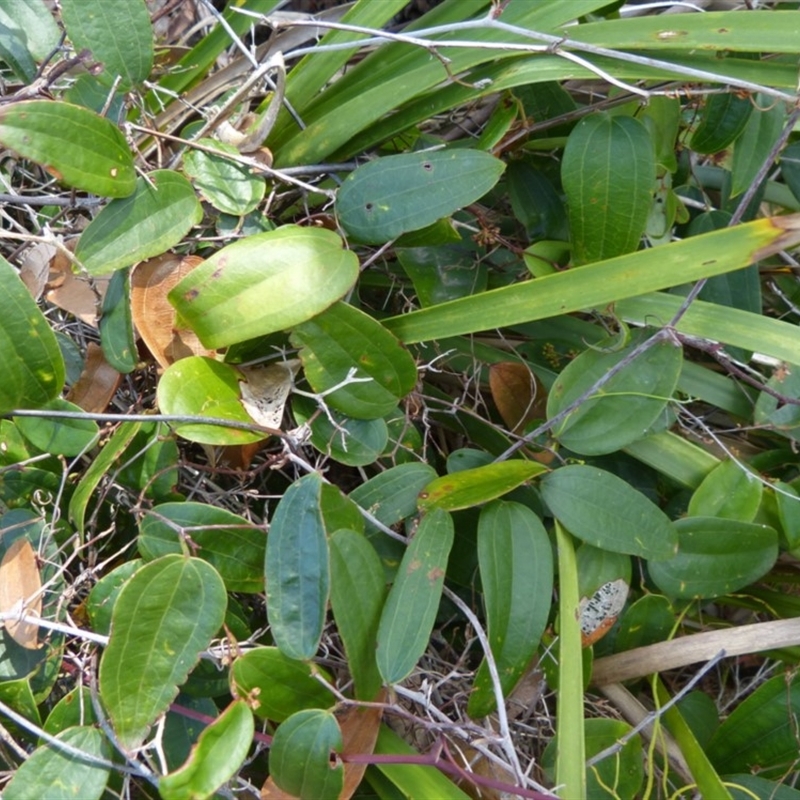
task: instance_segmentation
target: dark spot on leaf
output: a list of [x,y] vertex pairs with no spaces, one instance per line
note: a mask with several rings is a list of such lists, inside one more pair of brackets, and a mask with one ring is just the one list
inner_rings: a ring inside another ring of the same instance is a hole
[[192,289],[184,294],[184,299],[189,302],[193,301],[195,299],[199,296],[199,289]]
[[715,264],[717,260],[716,259],[712,259],[704,262],[702,262],[702,266],[711,265],[711,264]]
[[724,34],[726,34],[730,32],[730,29],[722,28],[718,29],[717,28],[717,33]]
[[427,161],[422,163],[422,168],[430,173],[433,169],[433,164]]
[[365,204],[365,211],[368,213],[372,212],[374,208],[374,204],[370,202]]
[[438,567],[430,569],[427,575],[430,582],[433,583],[443,578],[444,574],[443,570]]
[[223,265],[219,265],[214,271],[211,276],[211,279],[217,279],[222,276],[223,269]]

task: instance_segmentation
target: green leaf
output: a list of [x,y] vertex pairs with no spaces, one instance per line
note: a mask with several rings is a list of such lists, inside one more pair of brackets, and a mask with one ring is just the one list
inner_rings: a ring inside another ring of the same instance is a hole
[[544,173],[523,161],[514,161],[509,166],[506,175],[509,197],[515,217],[524,225],[529,237],[533,240],[546,239],[567,239],[567,216],[565,207],[560,196]]
[[378,628],[386,594],[386,588],[383,568],[379,557],[367,539],[355,531],[343,529],[336,532],[330,539],[331,593],[331,603],[338,630],[343,642],[347,656],[348,668],[354,680],[356,698],[368,701],[374,700],[381,686],[382,681],[377,666],[375,651]]
[[86,109],[63,102],[44,100],[29,100],[5,105],[0,110],[0,142],[26,158],[43,166],[65,185],[106,197],[126,197],[135,191],[136,181],[132,155],[122,132],[111,122]]
[[761,685],[739,705],[718,728],[707,749],[707,755],[720,774],[748,772],[757,767],[760,775],[766,778],[781,778],[784,774],[784,769],[795,762],[797,756],[796,719],[800,711],[800,683],[792,676],[777,675]]
[[[222,155],[216,155],[198,150],[191,150],[184,158],[185,172],[193,178],[195,187],[215,208],[224,213],[240,216],[247,214],[254,210],[265,197],[266,184],[263,178],[253,174],[251,169]],[[222,143],[214,139],[202,138],[196,143],[238,157],[240,154],[236,147]]]
[[639,121],[629,117],[595,113],[579,121],[567,140],[561,168],[563,186],[566,193],[574,264],[600,261],[637,250],[646,225],[655,187],[656,169],[654,147],[647,130]]
[[[4,787],[3,796],[4,800],[85,800],[98,800],[104,793],[110,772],[109,768],[78,757],[51,744],[47,744],[38,748],[19,766],[10,782]],[[111,746],[101,731],[89,726],[68,728],[56,737],[59,741],[92,757],[108,761],[111,757]]]
[[730,91],[726,93],[711,95],[707,100],[701,113],[700,122],[690,140],[690,146],[693,151],[706,155],[716,154],[726,149],[741,135],[753,110],[753,104],[750,97],[741,97]]
[[87,507],[92,495],[102,479],[117,458],[127,447],[140,429],[141,423],[123,423],[114,432],[99,454],[85,471],[69,502],[68,515],[80,535],[84,533]]
[[497,183],[504,169],[504,163],[487,153],[475,150],[458,149],[404,154],[379,158],[358,168],[345,179],[337,194],[336,209],[339,222],[351,236],[362,242],[378,244],[389,241],[408,231],[419,230],[479,199]]
[[[637,298],[630,305],[640,302],[639,295],[741,268],[800,240],[800,217],[787,216],[764,219],[592,264],[590,268],[572,269],[537,279],[496,289],[385,320],[384,325],[404,342],[409,343],[508,326],[616,303],[617,314],[625,298]],[[670,311],[648,310],[645,325],[656,319],[670,319]],[[689,320],[696,319],[699,314],[694,304],[677,328],[684,331]],[[753,325],[736,325],[741,337],[753,336]],[[700,335],[719,341],[719,322],[715,320],[712,333]],[[683,298],[665,296],[677,308]],[[719,316],[726,322],[730,310],[726,309]]]
[[122,199],[113,200],[99,212],[81,235],[75,254],[90,274],[100,275],[129,266],[152,256],[159,255],[179,243],[192,227],[200,222],[203,213],[192,186],[181,174],[168,170],[157,170],[149,173],[147,180],[139,177],[133,194]]
[[103,299],[102,312],[99,325],[103,354],[110,365],[120,373],[127,374],[134,370],[138,361],[138,354],[131,310],[130,291],[130,274],[128,270],[119,270],[112,275]]
[[329,588],[328,548],[320,503],[322,481],[318,473],[310,473],[292,484],[280,500],[270,523],[265,563],[267,614],[276,644],[285,655],[300,660],[312,658],[316,652],[324,626]]
[[378,631],[377,662],[380,673],[387,685],[397,683],[408,676],[427,647],[440,602],[448,560],[454,537],[453,518],[443,509],[435,509],[424,516],[404,555],[382,613]]
[[337,701],[334,695],[319,678],[331,683],[331,678],[326,672],[314,664],[289,658],[274,647],[258,647],[245,653],[233,662],[231,675],[232,684],[239,696],[248,698],[255,712],[259,717],[277,722],[282,722],[297,711],[313,708],[329,708]]
[[[508,696],[529,665],[537,649],[548,619],[552,597],[553,577],[553,559],[550,541],[540,519],[527,507],[514,502],[496,501],[482,509],[479,520],[477,545],[489,640],[497,667],[504,696]],[[469,698],[468,713],[473,718],[486,716],[496,708],[494,692],[488,668],[484,660],[477,672],[472,693]]]
[[124,585],[114,606],[109,643],[101,659],[99,675],[99,690],[119,741],[128,750],[138,747],[157,718],[166,711],[203,651],[218,632],[223,621],[227,602],[226,589],[216,570],[203,560],[175,555],[168,555],[143,566]]
[[464,470],[437,478],[429,483],[419,495],[418,504],[420,510],[425,511],[437,508],[452,511],[472,507],[495,499],[509,492],[548,469],[538,462],[515,459]]
[[76,51],[86,49],[90,50],[94,59],[102,64],[103,70],[99,77],[109,85],[120,79],[118,85],[121,91],[129,91],[148,77],[152,69],[154,54],[153,37],[148,10],[144,0],[65,0],[61,5],[63,22]]
[[771,781],[756,775],[746,774],[725,775],[726,784],[731,796],[735,800],[750,800],[754,797],[767,797],[771,800],[800,800],[800,791],[778,781]]
[[327,395],[324,400],[333,408],[355,418],[374,419],[390,413],[401,399],[413,389],[417,379],[415,361],[394,336],[377,321],[365,313],[344,302],[338,302],[319,315],[295,328],[291,338],[293,345],[300,348],[299,354],[304,366],[305,375],[315,392],[322,393],[341,383],[351,373],[362,381],[350,384]]
[[674,522],[678,534],[678,552],[671,560],[648,564],[650,576],[657,586],[668,596],[687,599],[716,597],[734,592],[756,581],[771,569],[778,556],[777,532],[769,526],[712,517],[687,517]]
[[784,105],[763,94],[756,94],[752,101],[757,107],[750,116],[741,136],[736,140],[731,168],[731,185],[730,196],[734,198],[749,188],[776,143],[786,120],[786,109]]
[[58,47],[60,38],[60,32],[46,4],[41,0],[0,0],[0,22],[7,27],[23,32],[29,53],[38,61],[42,61]]
[[[13,419],[21,433],[42,452],[73,457],[82,454],[92,447],[99,437],[99,429],[97,423],[91,420],[78,418],[72,419],[68,418],[14,417]],[[80,407],[65,400],[57,398],[44,406],[44,410],[65,411],[80,415],[84,413]]]
[[594,467],[574,465],[555,470],[541,481],[542,496],[552,512],[574,536],[598,548],[648,558],[651,562],[671,558],[676,552],[678,538],[674,525],[662,511],[642,494],[616,475]]
[[[350,466],[365,466],[375,462],[385,450],[389,435],[387,425],[384,419],[354,419],[332,410],[329,417],[325,414],[319,414],[310,422],[311,442],[316,449],[340,463]],[[298,396],[293,399],[292,410],[299,425],[312,419],[317,408],[312,399]]]
[[320,313],[345,294],[358,278],[358,260],[355,254],[344,249],[340,238],[328,230],[287,225],[275,230],[247,237],[218,251],[178,283],[169,294],[169,300],[208,348],[218,348],[298,325]]
[[[667,405],[677,385],[682,365],[682,349],[671,341],[660,341],[651,347],[618,373],[552,430],[553,434],[564,447],[583,455],[599,455],[613,452],[645,437]],[[647,331],[633,337],[629,346],[616,351],[605,351],[600,347],[587,350],[568,364],[553,384],[547,400],[547,417],[552,418],[573,403],[646,338]]]
[[103,635],[108,635],[110,631],[112,614],[118,596],[124,584],[143,564],[141,559],[135,558],[124,562],[114,569],[104,575],[93,587],[86,602],[86,609],[93,630]]
[[[166,369],[157,387],[157,399],[160,410],[165,414],[180,416],[203,416],[229,420],[234,422],[255,425],[255,421],[248,414],[241,402],[240,381],[242,377],[235,367],[203,356],[190,356],[176,362]],[[189,423],[175,424],[175,431],[184,438],[200,443],[221,445],[244,444],[259,441],[265,438],[266,434],[205,424]]]
[[[25,35],[19,28],[7,26],[0,18],[0,58],[13,72],[16,78],[27,85],[35,79],[36,73],[36,65],[27,47]],[[44,15],[49,14],[45,8]]]
[[762,492],[762,483],[759,477],[732,459],[728,459],[722,462],[709,473],[691,497],[687,512],[689,516],[710,516],[747,522],[752,522],[756,515],[761,502]]
[[337,798],[342,789],[344,778],[343,764],[338,760],[332,761],[331,752],[340,752],[342,748],[342,734],[336,719],[332,713],[319,710],[307,710],[299,712],[280,725],[273,739],[269,755],[269,765],[270,775],[278,786],[286,792],[303,800],[319,800],[323,798]]
[[621,618],[614,642],[616,652],[622,652],[655,643],[668,640],[675,623],[675,611],[670,602],[663,594],[648,594],[638,599],[626,609]]
[[160,778],[158,785],[159,792],[163,800],[203,800],[212,796],[220,787],[237,773],[247,755],[254,733],[254,724],[252,712],[244,700],[234,700],[220,716],[203,730],[186,763],[178,770]]
[[0,414],[16,408],[33,408],[42,406],[55,398],[61,390],[65,376],[64,360],[51,327],[14,269],[4,258],[0,257],[0,350],[3,354],[3,378],[0,384]]
[[185,502],[160,504],[145,512],[139,523],[140,533],[136,543],[144,560],[154,560],[169,553],[181,553],[190,547],[193,554],[211,563],[223,580],[228,591],[247,592],[263,592],[263,567],[267,538],[264,530],[255,526],[243,517],[205,503]]

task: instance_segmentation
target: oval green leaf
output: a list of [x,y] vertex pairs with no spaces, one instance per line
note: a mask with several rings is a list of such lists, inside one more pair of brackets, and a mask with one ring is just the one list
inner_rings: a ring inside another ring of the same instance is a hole
[[31,55],[38,61],[42,61],[52,53],[59,45],[61,33],[46,4],[41,0],[0,0],[0,23],[11,29],[16,29],[24,33],[26,44]]
[[733,459],[726,459],[711,471],[695,491],[690,499],[687,514],[694,517],[705,516],[737,520],[741,522],[751,522],[755,517],[761,504],[763,484],[758,476]]
[[[583,455],[597,455],[611,453],[645,437],[664,409],[676,388],[682,365],[682,349],[668,341],[656,343],[613,377],[594,395],[589,398],[554,428],[553,433],[566,448]],[[599,379],[629,354],[644,336],[637,336],[629,346],[615,352],[589,349],[569,363],[556,380],[548,396],[547,415],[552,418],[573,403]]]
[[233,777],[242,765],[252,742],[254,731],[253,715],[245,700],[234,700],[220,716],[203,730],[187,761],[181,768],[159,780],[158,789],[163,800],[197,800],[210,797],[227,781]]
[[106,360],[115,369],[124,375],[134,371],[138,361],[138,354],[132,317],[130,295],[130,270],[119,270],[112,275],[103,299],[102,312],[99,324],[102,350]]
[[777,532],[769,526],[712,517],[687,517],[677,521],[674,526],[678,532],[678,552],[671,560],[648,564],[649,574],[656,585],[668,596],[687,599],[716,597],[734,592],[756,581],[771,569],[778,556]]
[[340,752],[342,748],[342,734],[336,719],[332,713],[319,710],[300,711],[280,725],[273,739],[269,757],[269,771],[277,786],[293,796],[307,800],[314,798],[337,798],[342,790],[344,779],[344,767],[340,761],[331,757],[333,752]]
[[555,470],[541,481],[542,496],[552,512],[574,536],[601,549],[648,558],[651,562],[671,558],[676,553],[678,538],[675,526],[661,510],[641,493],[617,476],[598,468],[581,465],[571,465]]
[[27,439],[42,452],[71,457],[78,456],[93,446],[99,436],[99,428],[95,421],[80,418],[84,411],[79,406],[59,398],[44,405],[46,410],[74,413],[77,418],[17,417],[13,418],[18,428]]
[[88,49],[96,61],[102,64],[103,70],[98,77],[110,86],[119,78],[118,88],[123,91],[129,91],[149,76],[153,65],[154,53],[153,34],[147,7],[144,0],[65,0],[61,4],[63,22],[76,51]]
[[207,347],[218,348],[298,325],[320,313],[345,294],[358,278],[358,259],[353,253],[344,249],[342,240],[329,230],[288,225],[275,230],[247,237],[218,251],[178,283],[169,294],[170,301]]
[[[103,796],[110,772],[109,768],[82,758],[51,745],[46,744],[36,749],[19,767],[10,782],[3,789],[3,800],[29,800],[33,798],[51,800],[70,800],[78,797],[82,800],[98,800]],[[89,756],[108,761],[111,757],[111,745],[99,729],[87,726],[69,728],[55,737],[75,750],[85,753]]]
[[[163,414],[182,416],[203,416],[229,420],[239,423],[256,425],[242,405],[239,382],[242,376],[233,366],[202,356],[191,356],[178,361],[166,369],[157,387],[157,402]],[[174,426],[179,435],[191,441],[217,445],[246,444],[264,439],[266,434],[205,424],[181,423]]]
[[224,619],[227,602],[225,586],[215,569],[203,560],[169,555],[143,566],[123,587],[114,606],[109,642],[100,662],[99,690],[121,746],[129,750],[138,747],[157,718],[166,711],[203,651],[218,632]]
[[380,323],[365,313],[344,302],[338,302],[319,315],[295,328],[292,334],[292,343],[301,349],[299,354],[304,366],[305,376],[315,391],[321,393],[341,383],[352,373],[352,377],[361,381],[351,383],[327,395],[325,399],[330,406],[352,417],[366,419],[382,417],[394,410],[398,401],[414,388],[417,378],[416,363],[393,334],[389,333]]
[[532,461],[510,460],[461,471],[437,478],[429,483],[418,496],[418,507],[423,511],[438,508],[451,511],[468,508],[493,500],[509,492],[547,470],[543,465]]
[[[532,511],[519,503],[496,501],[482,509],[478,524],[478,556],[487,622],[487,633],[497,667],[504,696],[508,695],[524,673],[537,649],[548,619],[552,600],[553,572],[552,546],[542,523]],[[496,709],[493,685],[485,659],[476,675],[473,691],[469,698],[468,713],[473,718],[483,717]]]
[[95,217],[82,234],[75,252],[76,257],[90,274],[100,275],[129,266],[152,256],[161,254],[180,242],[190,229],[202,219],[202,208],[190,183],[179,173],[168,170],[158,170],[149,174],[147,180],[139,177],[133,194],[122,199],[113,200]]
[[574,263],[581,264],[608,259],[637,250],[641,236],[645,229],[655,188],[656,170],[654,146],[646,127],[637,120],[629,117],[595,113],[578,122],[568,138],[562,162],[562,182],[568,200],[570,232]]
[[234,661],[231,673],[232,686],[239,696],[248,698],[254,712],[261,718],[280,723],[298,711],[313,708],[329,708],[337,701],[334,695],[318,678],[331,682],[327,673],[316,665],[289,658],[276,647],[259,647],[245,653]]
[[170,553],[183,553],[189,538],[192,553],[213,565],[225,583],[227,591],[256,592],[264,591],[263,567],[266,544],[266,533],[243,517],[205,503],[177,502],[158,505],[144,514],[139,523],[138,550],[145,560],[154,560]]
[[347,654],[348,667],[354,681],[356,698],[368,701],[374,700],[381,686],[382,681],[377,666],[375,651],[378,627],[386,594],[384,571],[379,556],[364,536],[351,530],[344,529],[336,532],[330,539],[331,591],[331,603],[335,620]]
[[362,242],[376,244],[387,242],[406,232],[421,229],[479,199],[497,183],[504,169],[503,162],[483,151],[459,149],[396,155],[377,159],[358,168],[347,177],[338,192],[336,209],[339,221],[349,234]]
[[282,497],[270,522],[265,559],[267,614],[275,642],[285,655],[298,660],[311,659],[315,654],[321,637],[328,600],[329,582],[328,547],[320,503],[322,481],[318,473],[310,473],[292,484]]
[[705,155],[716,154],[730,146],[743,131],[753,110],[753,102],[749,96],[740,97],[731,90],[725,93],[712,95],[708,97],[701,113],[700,123],[691,137],[690,146],[693,151]]
[[709,758],[720,774],[757,771],[764,777],[778,778],[783,776],[785,768],[796,762],[797,753],[796,721],[800,711],[800,683],[795,676],[777,675],[760,686],[735,709],[719,727],[712,738],[706,751]]
[[264,178],[254,174],[250,168],[225,157],[226,153],[237,157],[241,155],[236,147],[222,143],[214,139],[202,138],[197,143],[220,151],[221,156],[194,149],[185,155],[184,162],[186,173],[193,178],[196,189],[218,210],[224,213],[240,216],[247,214],[254,210],[264,198],[266,187]]
[[126,197],[136,189],[136,179],[132,155],[122,132],[111,122],[87,109],[62,102],[43,100],[30,100],[6,105],[0,108],[0,142],[26,158],[43,166],[55,175],[57,179],[66,185],[105,197]]
[[382,613],[377,636],[377,663],[381,675],[387,684],[397,683],[408,676],[427,647],[440,603],[449,554],[454,540],[453,518],[443,509],[435,509],[423,517],[416,533],[407,547]]
[[39,408],[55,398],[61,390],[65,379],[65,365],[53,330],[14,269],[4,258],[0,257],[0,350],[3,354],[3,378],[0,382],[0,414],[16,408]]

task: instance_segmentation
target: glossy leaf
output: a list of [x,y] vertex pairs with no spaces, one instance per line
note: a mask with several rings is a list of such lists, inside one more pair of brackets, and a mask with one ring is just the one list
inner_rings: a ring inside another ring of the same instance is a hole
[[647,130],[639,121],[629,117],[595,113],[579,121],[568,138],[562,162],[562,181],[567,198],[574,263],[581,264],[603,260],[635,251],[645,228],[655,186],[656,168],[653,144]]
[[327,689],[323,680],[332,683],[330,676],[317,665],[287,657],[277,647],[257,647],[245,653],[234,661],[231,672],[232,685],[238,696],[247,697],[253,710],[259,717],[277,722],[282,722],[296,712],[312,708],[330,708],[337,700],[331,690]]
[[139,551],[146,561],[154,560],[170,553],[181,553],[190,548],[192,554],[211,563],[224,581],[228,591],[247,592],[263,591],[263,567],[267,533],[242,517],[226,510],[203,503],[161,503],[145,513],[139,524],[140,531],[137,541]]
[[0,142],[26,158],[38,163],[54,174],[57,179],[66,185],[107,197],[126,197],[135,191],[136,181],[132,156],[122,132],[111,122],[86,109],[66,103],[47,100],[29,100],[5,105],[0,111]]
[[159,792],[163,800],[202,800],[211,796],[227,781],[234,776],[242,765],[252,742],[254,731],[253,714],[244,700],[234,700],[220,716],[203,730],[186,763],[179,769],[161,778],[158,785]]
[[[99,438],[99,430],[96,422],[79,418],[44,418],[33,417],[15,417],[14,420],[21,433],[41,452],[69,456],[77,456],[89,450]],[[49,410],[72,413],[78,415],[82,414],[82,409],[72,403],[57,398],[45,405],[43,410]]]
[[498,498],[546,471],[547,468],[537,462],[518,460],[508,460],[458,472],[437,478],[429,483],[419,495],[418,505],[421,510],[425,511],[437,508],[452,511],[471,507]]
[[402,559],[395,582],[391,588],[382,613],[378,631],[377,660],[380,673],[387,684],[397,683],[408,676],[427,647],[440,602],[449,553],[453,543],[454,531],[452,517],[443,509],[434,509],[423,518]]
[[795,762],[797,751],[795,728],[795,720],[800,710],[800,684],[795,680],[783,675],[776,675],[761,685],[741,703],[737,707],[718,728],[707,749],[708,756],[720,774],[740,772],[750,772],[755,766],[762,777],[781,777],[784,773],[784,769]]
[[[655,344],[619,372],[553,429],[554,436],[567,448],[582,455],[599,455],[613,452],[645,437],[665,408],[676,388],[682,365],[682,349],[671,342],[663,341]],[[621,361],[645,338],[646,334],[634,337],[630,345],[620,350],[588,349],[568,364],[553,384],[548,397],[547,408],[548,419],[554,417],[578,399],[612,368]]]
[[[28,50],[23,32],[15,27],[9,27],[0,20],[0,57],[19,80],[27,84],[33,81],[36,75],[36,65],[31,54]],[[49,14],[45,8],[44,15]]]
[[[109,767],[95,763],[49,744],[45,744],[36,749],[17,769],[11,781],[4,787],[3,800],[73,800],[79,796],[82,800],[98,800],[104,794],[110,771]],[[108,762],[111,757],[111,745],[100,730],[89,726],[68,728],[55,738],[74,749]]]
[[99,275],[132,265],[149,257],[159,255],[179,243],[188,231],[202,219],[202,210],[191,184],[179,173],[169,170],[156,170],[137,180],[134,193],[121,199],[113,200],[99,212],[82,234],[75,252],[76,257],[90,274]]
[[[553,572],[552,546],[541,521],[530,509],[518,503],[497,501],[486,506],[480,513],[477,545],[489,640],[497,667],[504,696],[508,696],[530,664],[548,620],[552,598]],[[468,713],[473,717],[484,717],[496,708],[494,692],[488,668],[484,661],[476,674],[473,691],[469,698]]]
[[356,418],[372,419],[383,416],[393,410],[399,400],[414,388],[417,378],[416,366],[412,357],[381,324],[365,313],[344,302],[338,302],[316,317],[296,327],[292,334],[292,344],[301,348],[299,354],[304,366],[305,374],[314,391],[322,393],[343,382],[351,371],[364,382],[355,382],[327,395],[324,399],[331,407]]
[[[256,424],[242,405],[240,384],[241,374],[230,365],[201,356],[191,356],[177,361],[166,370],[158,384],[157,397],[159,408],[165,414],[190,417],[202,416],[228,420],[241,424]],[[269,434],[190,422],[177,424],[174,429],[184,438],[206,444],[244,444],[262,440]]]
[[273,739],[269,757],[270,774],[277,786],[303,800],[314,800],[318,798],[337,798],[343,786],[344,772],[343,765],[338,761],[332,761],[330,754],[341,751],[343,745],[341,732],[335,717],[330,712],[318,710],[309,710],[299,712],[280,725]]
[[119,741],[127,750],[139,746],[158,717],[166,711],[200,655],[217,633],[223,621],[227,602],[226,589],[216,570],[203,560],[175,555],[168,555],[143,566],[124,585],[114,606],[109,643],[100,661],[99,690]]
[[674,523],[678,534],[678,552],[671,560],[649,564],[649,573],[656,585],[667,595],[679,598],[711,598],[734,592],[755,581],[771,569],[778,556],[777,533],[769,526],[712,517],[685,517]]
[[95,60],[104,66],[99,78],[109,85],[119,78],[119,88],[123,91],[128,91],[149,77],[154,57],[153,37],[148,10],[144,0],[66,0],[61,5],[63,22],[76,51],[88,49]]
[[731,196],[736,197],[749,188],[777,141],[786,120],[786,109],[783,104],[774,102],[764,94],[757,94],[752,100],[757,107],[749,118],[741,135],[736,141],[731,168]]
[[693,494],[688,507],[688,516],[711,516],[751,523],[757,514],[761,501],[763,485],[759,477],[732,459],[727,459],[708,474],[702,483]]
[[0,412],[5,413],[15,408],[39,407],[54,399],[61,390],[65,376],[65,366],[56,338],[49,324],[13,268],[6,260],[0,257],[0,350],[3,354],[3,379],[0,383]]
[[124,584],[143,564],[141,559],[136,558],[124,562],[114,569],[104,575],[93,587],[86,601],[86,610],[93,630],[103,635],[108,635],[110,631],[112,613],[118,596]]
[[121,270],[114,273],[110,279],[102,305],[102,313],[99,324],[103,353],[108,364],[120,373],[127,374],[135,369],[138,359],[131,309],[130,286],[130,273],[126,270]]
[[671,558],[676,553],[678,538],[675,526],[661,510],[646,497],[616,475],[597,468],[581,465],[571,465],[554,470],[541,481],[542,496],[552,512],[574,536],[599,548],[646,558],[653,562]]
[[667,640],[674,627],[675,621],[675,610],[666,596],[658,594],[648,594],[638,599],[627,608],[621,618],[614,642],[616,651],[621,652]]
[[751,800],[753,796],[758,797],[767,797],[771,800],[800,800],[800,791],[776,780],[772,781],[750,774],[725,775],[726,784],[733,800]]
[[217,155],[199,150],[191,150],[184,159],[186,173],[193,178],[195,187],[216,209],[224,213],[242,216],[249,213],[260,204],[264,197],[266,189],[266,184],[263,178],[253,174],[250,168],[225,157],[225,153],[238,157],[241,153],[232,145],[228,145],[214,139],[202,138],[197,143],[220,151],[224,155]]
[[358,276],[358,260],[354,254],[344,249],[342,241],[335,233],[322,229],[285,225],[276,230],[250,236],[223,248],[184,278],[169,294],[170,301],[208,347],[218,348],[297,325],[321,313],[349,290]]
[[735,93],[731,91],[725,93],[715,94],[708,97],[702,111],[699,125],[695,130],[690,141],[690,148],[697,153],[709,155],[721,152],[731,145],[742,133],[753,110],[753,104],[750,97],[740,97]]
[[275,641],[282,653],[297,660],[310,659],[315,655],[324,625],[329,589],[329,559],[325,528],[320,507],[321,479],[317,473],[310,473],[292,484],[282,497],[271,520],[267,542],[265,566],[267,605],[267,614]]
[[356,697],[368,701],[374,700],[382,683],[378,670],[375,653],[378,628],[386,595],[386,587],[383,568],[377,553],[364,536],[351,530],[342,529],[336,532],[330,539],[331,577],[331,603],[338,630],[343,642],[347,656],[349,670],[354,680]]
[[419,230],[479,199],[495,185],[504,169],[504,163],[485,152],[463,149],[404,154],[379,158],[359,167],[346,178],[337,194],[336,209],[339,222],[352,237],[366,243],[381,243],[389,241],[408,231]]

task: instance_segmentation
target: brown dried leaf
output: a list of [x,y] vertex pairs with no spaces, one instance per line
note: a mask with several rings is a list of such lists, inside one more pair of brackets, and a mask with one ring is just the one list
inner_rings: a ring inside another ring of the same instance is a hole
[[[50,271],[45,298],[48,302],[70,313],[87,324],[98,328],[99,312],[111,276],[99,276],[93,277],[83,274],[76,274],[68,257],[59,249],[52,258],[50,264]],[[70,241],[67,245],[72,250],[75,245]]]
[[214,352],[207,349],[192,330],[178,326],[176,311],[167,298],[168,292],[186,275],[204,260],[197,256],[184,256],[168,253],[147,260],[137,265],[131,275],[131,300],[133,321],[141,337],[160,366],[164,369],[181,358],[194,355],[214,357]]
[[489,384],[493,399],[503,420],[511,432],[518,432],[531,420],[544,415],[545,392],[538,390],[536,379],[526,365],[520,362],[502,362],[491,365],[489,372]]
[[57,251],[56,245],[45,242],[38,242],[26,251],[20,265],[19,276],[30,292],[37,301],[42,295],[48,282],[52,261]]
[[300,359],[291,359],[264,366],[238,367],[244,378],[239,382],[242,405],[253,420],[264,427],[280,429],[282,421],[285,404],[300,366]]
[[[17,539],[9,546],[0,563],[0,613],[24,614],[37,617],[41,616],[42,599],[41,594],[41,581],[34,550],[28,539],[23,536]],[[38,649],[38,626],[22,620],[12,618],[4,621],[8,634],[21,646],[28,649]]]
[[66,398],[87,412],[94,413],[102,413],[108,406],[120,383],[121,375],[106,360],[100,345],[93,342],[88,344],[83,370],[79,378],[71,388]]

